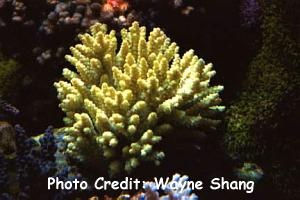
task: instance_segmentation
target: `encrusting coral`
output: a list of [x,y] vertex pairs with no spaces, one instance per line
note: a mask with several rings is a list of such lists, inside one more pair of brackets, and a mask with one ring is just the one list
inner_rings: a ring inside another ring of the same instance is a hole
[[214,128],[219,121],[212,118],[215,113],[224,110],[224,106],[219,106],[220,102],[219,93],[223,88],[222,86],[210,86],[210,78],[216,74],[211,64],[207,64],[195,55],[193,50],[188,51],[181,58],[178,53],[179,47],[167,37],[161,29],[155,27],[146,40],[146,27],[141,27],[135,21],[128,30],[124,29],[121,32],[122,42],[118,50],[117,39],[113,30],[108,33],[106,25],[97,23],[90,28],[91,34],[86,33],[78,36],[82,43],[70,48],[72,55],[67,55],[66,59],[75,67],[78,73],[65,68],[63,74],[67,81],[59,81],[54,84],[58,92],[58,97],[61,101],[60,107],[66,114],[64,121],[66,125],[64,139],[68,142],[67,153],[78,160],[84,160],[95,151],[100,152],[109,165],[108,171],[112,175],[119,172],[124,168],[126,172],[130,172],[139,165],[141,160],[152,161],[158,166],[164,157],[164,152],[155,149],[154,145],[160,142],[164,134],[176,126],[191,128],[205,127]]
[[263,131],[267,132],[276,128],[277,123],[273,123],[274,119],[279,117],[278,112],[282,117],[285,112],[279,111],[286,97],[296,91],[299,86],[297,69],[298,65],[299,52],[298,48],[291,38],[289,33],[283,23],[282,14],[278,5],[280,1],[275,1],[270,4],[266,2],[262,1],[263,14],[262,29],[263,40],[261,49],[250,64],[244,90],[241,93],[238,100],[233,103],[227,110],[227,115],[224,120],[227,121],[227,130],[225,136],[225,141],[229,154],[237,154],[243,159],[252,160],[264,154],[265,148],[265,144],[261,143],[266,139],[270,141],[269,137],[264,136]]
[[270,1],[260,0],[260,4],[262,12],[262,43],[261,48],[249,66],[247,78],[245,82],[245,86],[237,99],[228,107],[225,119],[227,127],[224,138],[224,142],[227,152],[234,157],[238,157],[242,161],[260,162],[267,160],[267,162],[262,162],[262,167],[266,175],[276,184],[276,188],[284,193],[285,199],[299,199],[300,195],[300,185],[298,180],[299,175],[298,171],[300,164],[299,153],[299,145],[300,141],[294,131],[298,128],[292,118],[297,118],[298,114],[299,90],[300,84],[299,79],[300,75],[299,71],[300,61],[299,44],[295,41],[288,25],[286,16],[289,16],[290,9],[287,9],[286,1],[280,1],[276,0]]

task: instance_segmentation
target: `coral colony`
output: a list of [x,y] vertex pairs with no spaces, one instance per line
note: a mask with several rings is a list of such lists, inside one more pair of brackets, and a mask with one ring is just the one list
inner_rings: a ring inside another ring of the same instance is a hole
[[[219,93],[223,88],[222,86],[210,86],[210,78],[216,74],[211,64],[207,64],[195,55],[193,50],[188,51],[181,57],[178,53],[179,47],[168,38],[159,28],[155,28],[149,35],[147,40],[145,27],[141,27],[136,21],[128,30],[121,30],[122,42],[117,52],[117,39],[114,31],[107,33],[107,27],[102,24],[97,24],[91,27],[91,34],[78,35],[82,43],[70,48],[73,56],[67,55],[66,59],[76,67],[77,73],[65,68],[62,73],[69,82],[63,81],[55,83],[58,93],[58,97],[61,101],[60,106],[67,116],[64,120],[67,127],[63,129],[66,133],[64,139],[68,142],[67,153],[71,156],[83,161],[87,156],[95,154],[90,152],[84,152],[84,147],[91,145],[97,145],[96,150],[101,150],[101,156],[109,161],[109,173],[113,175],[123,169],[128,172],[134,170],[142,160],[151,160],[158,166],[165,155],[163,151],[156,150],[155,145],[161,141],[165,134],[175,126],[192,127],[199,127],[203,126],[214,127],[219,122],[211,117],[211,113],[225,110],[223,106],[219,106],[220,102]],[[119,159],[120,154],[123,160]]]
[[163,0],[0,0],[0,200],[100,200],[145,200],[252,199],[295,200],[300,198],[300,140],[298,136],[300,112],[300,21],[300,0],[252,0],[230,1]]

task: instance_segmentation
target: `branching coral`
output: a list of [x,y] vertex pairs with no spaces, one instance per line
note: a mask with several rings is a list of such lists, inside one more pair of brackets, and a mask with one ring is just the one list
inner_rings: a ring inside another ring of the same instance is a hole
[[[219,122],[211,118],[215,112],[223,111],[224,107],[219,105],[220,101],[219,92],[224,88],[220,86],[210,86],[210,78],[216,74],[212,69],[212,64],[206,64],[194,54],[193,50],[188,51],[181,58],[178,53],[179,47],[168,38],[159,28],[155,28],[146,40],[146,29],[136,22],[127,30],[121,30],[122,42],[118,51],[117,39],[114,31],[107,32],[107,27],[102,24],[97,24],[91,27],[91,34],[78,35],[82,43],[70,48],[73,56],[67,54],[66,59],[76,67],[77,73],[67,69],[63,69],[63,75],[69,81],[60,81],[54,84],[58,92],[58,97],[61,101],[60,106],[67,116],[64,120],[67,125],[65,139],[68,143],[67,151],[71,156],[81,159],[85,159],[84,148],[100,150],[104,158],[109,161],[109,170],[110,174],[118,173],[123,167],[128,173],[138,166],[141,160],[148,160],[153,161],[158,165],[164,156],[163,151],[155,150],[154,145],[160,142],[165,133],[175,126],[196,127],[204,126],[213,127]],[[88,147],[96,142],[97,146]]]

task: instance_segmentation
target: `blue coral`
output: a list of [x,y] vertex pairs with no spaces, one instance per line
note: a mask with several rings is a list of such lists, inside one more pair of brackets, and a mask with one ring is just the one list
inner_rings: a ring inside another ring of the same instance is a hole
[[28,193],[30,194],[33,188],[38,187],[37,183],[42,179],[54,174],[55,174],[56,170],[55,158],[54,154],[55,154],[57,148],[55,142],[55,138],[52,131],[51,126],[47,129],[45,134],[39,139],[40,144],[32,138],[27,137],[24,129],[21,126],[17,125],[15,126],[17,142],[16,142],[18,151],[17,152],[17,160],[16,158],[18,180],[20,185],[20,191],[24,192],[23,196]]
[[[46,195],[48,199],[67,199],[80,196],[81,195],[80,191],[72,190],[63,190],[47,191],[45,185],[48,177],[57,177],[61,180],[66,181],[71,181],[75,179],[80,180],[84,179],[82,175],[77,172],[77,168],[68,166],[68,164],[62,152],[65,147],[65,145],[61,135],[56,136],[53,132],[53,127],[49,126],[44,133],[36,138],[28,137],[25,130],[20,125],[16,125],[15,128],[16,136],[17,156],[15,162],[16,163],[15,172],[17,176],[18,186],[19,184],[18,192],[15,196],[19,199],[40,199]],[[7,166],[3,156],[0,155],[0,199],[13,199],[10,195],[7,190],[1,190],[6,185],[8,179]],[[36,191],[40,191],[37,194]]]
[[54,173],[56,171],[55,154],[57,150],[57,146],[55,137],[53,134],[53,127],[51,126],[49,126],[46,130],[44,135],[39,139],[40,147],[40,158],[41,156],[40,162],[40,166],[41,174],[44,175],[50,175]]
[[21,126],[17,125],[15,127],[16,133],[17,157],[16,162],[17,168],[17,172],[18,180],[20,185],[20,189],[26,191],[28,190],[30,181],[34,179],[39,172],[39,160],[37,159],[38,153],[36,149],[33,148],[38,146],[37,142],[32,139],[33,138],[28,138],[24,130]]

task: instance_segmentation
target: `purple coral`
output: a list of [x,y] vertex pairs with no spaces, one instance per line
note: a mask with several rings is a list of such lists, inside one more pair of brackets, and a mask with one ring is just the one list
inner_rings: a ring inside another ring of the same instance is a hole
[[242,26],[249,28],[255,27],[258,24],[261,11],[260,5],[259,4],[257,0],[243,0],[241,4],[241,12],[242,22]]

